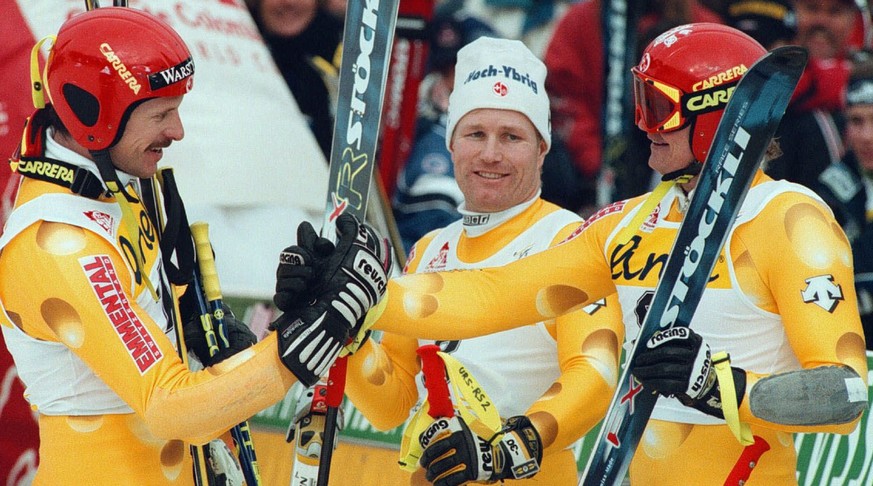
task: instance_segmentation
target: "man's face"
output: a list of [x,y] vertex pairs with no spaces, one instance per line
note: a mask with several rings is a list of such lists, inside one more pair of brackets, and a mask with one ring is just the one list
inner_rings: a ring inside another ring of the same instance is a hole
[[172,142],[181,140],[185,135],[178,109],[184,96],[151,99],[142,103],[134,109],[126,125],[123,135],[117,144],[110,149],[110,155],[115,166],[122,171],[140,178],[148,178],[156,174],[158,163],[162,157],[164,148],[169,147]]
[[261,0],[259,10],[261,21],[267,33],[281,37],[295,37],[301,34],[309,25],[316,15],[317,9],[317,0]]
[[854,27],[856,14],[856,9],[851,2],[836,0],[794,0],[797,25],[797,43],[808,48],[812,57],[825,59],[836,57],[844,52],[848,38]]
[[679,130],[668,132],[657,132],[646,134],[650,142],[650,150],[649,165],[653,170],[662,175],[682,169],[686,167],[695,159],[690,144],[689,133],[692,127],[688,126]]
[[867,172],[873,172],[873,105],[867,104],[861,104],[852,106],[846,108],[845,112],[846,118],[845,141],[848,148],[856,154],[860,167]]
[[540,188],[542,167],[546,151],[546,145],[529,119],[519,112],[499,109],[477,109],[466,114],[459,120],[452,135],[451,148],[456,180],[465,198],[465,209],[480,212],[493,212],[502,211],[532,198]]

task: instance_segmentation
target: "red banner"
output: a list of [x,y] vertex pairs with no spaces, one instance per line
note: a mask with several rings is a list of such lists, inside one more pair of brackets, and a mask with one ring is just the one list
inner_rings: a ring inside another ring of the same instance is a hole
[[[0,58],[0,65],[4,74],[0,78],[0,197],[3,211],[0,215],[0,223],[5,219],[5,211],[11,204],[11,191],[7,189],[14,183],[10,168],[6,162],[18,145],[24,120],[33,110],[29,85],[29,59],[30,49],[36,42],[15,0],[0,0]],[[0,333],[0,483],[9,485],[28,484],[35,473],[38,460],[39,437],[35,418],[24,398],[24,387],[18,378],[11,356]]]
[[37,423],[33,414],[24,398],[24,387],[18,378],[12,358],[6,349],[2,334],[0,332],[0,484],[9,485],[29,484],[37,469],[39,439]]
[[0,64],[3,74],[0,78],[0,192],[1,202],[0,222],[5,220],[6,211],[11,203],[11,186],[14,182],[10,168],[6,162],[19,144],[24,119],[33,111],[29,83],[29,59],[30,51],[36,40],[30,30],[15,0],[0,0],[0,35]]
[[401,0],[398,13],[397,30],[393,46],[382,117],[382,140],[379,158],[379,172],[386,194],[390,198],[394,193],[397,176],[408,158],[414,143],[419,85],[426,73],[426,65],[428,50],[426,28],[433,15],[433,0]]

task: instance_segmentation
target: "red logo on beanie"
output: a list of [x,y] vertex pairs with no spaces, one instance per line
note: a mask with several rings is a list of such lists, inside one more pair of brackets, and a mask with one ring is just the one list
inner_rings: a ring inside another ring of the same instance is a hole
[[493,85],[492,90],[495,94],[501,97],[503,97],[507,95],[508,91],[508,86],[503,83],[499,81]]

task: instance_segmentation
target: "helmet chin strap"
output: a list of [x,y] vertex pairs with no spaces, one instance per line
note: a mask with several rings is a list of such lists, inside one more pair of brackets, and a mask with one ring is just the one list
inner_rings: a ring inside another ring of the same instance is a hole
[[677,184],[683,183],[687,183],[701,172],[703,164],[697,160],[693,160],[685,167],[662,175],[661,182],[673,182]]
[[114,196],[122,211],[122,219],[125,223],[129,234],[136,239],[131,245],[137,267],[141,269],[140,273],[146,286],[155,302],[159,301],[157,293],[145,270],[145,262],[139,245],[140,229],[136,221],[138,220],[134,215],[130,203],[139,201],[136,196],[128,192],[120,181],[108,149],[96,151],[90,151],[100,173],[101,178],[109,191]]
[[96,164],[101,177],[109,192],[113,194],[122,193],[127,201],[133,202],[138,201],[138,198],[128,192],[120,181],[116,169],[112,161],[108,148],[101,150],[91,150],[89,151]]

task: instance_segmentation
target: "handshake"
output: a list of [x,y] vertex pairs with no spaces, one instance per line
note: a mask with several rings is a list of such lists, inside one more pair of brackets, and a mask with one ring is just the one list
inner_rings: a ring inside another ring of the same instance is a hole
[[270,326],[278,332],[279,355],[286,367],[306,386],[314,385],[329,369],[345,347],[360,341],[367,331],[362,329],[367,312],[380,301],[386,290],[393,263],[392,249],[387,240],[371,227],[349,214],[343,214],[336,219],[337,243],[318,236],[310,223],[304,222],[298,227],[297,244],[287,248],[280,254],[274,303],[283,313]]

